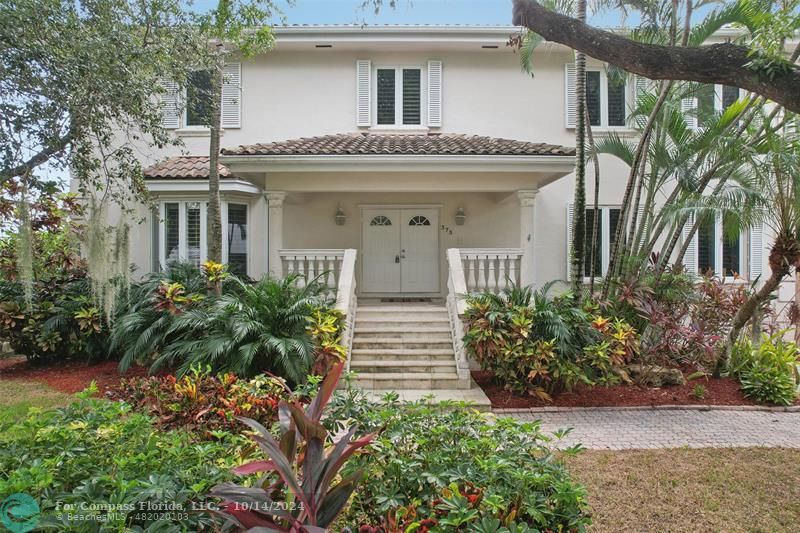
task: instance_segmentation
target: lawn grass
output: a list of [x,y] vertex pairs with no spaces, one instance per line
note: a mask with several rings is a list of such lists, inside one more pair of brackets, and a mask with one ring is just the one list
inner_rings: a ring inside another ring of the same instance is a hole
[[36,407],[44,409],[58,407],[69,404],[75,397],[55,390],[44,384],[34,381],[12,380],[0,380],[0,423],[18,420],[25,416],[29,408]]
[[597,532],[647,531],[658,532],[738,531],[757,532],[797,531],[800,523],[800,450],[760,448],[741,448],[737,449],[683,449],[636,451],[589,451],[568,460],[569,469],[575,479],[587,486],[593,513],[593,525],[590,530]]

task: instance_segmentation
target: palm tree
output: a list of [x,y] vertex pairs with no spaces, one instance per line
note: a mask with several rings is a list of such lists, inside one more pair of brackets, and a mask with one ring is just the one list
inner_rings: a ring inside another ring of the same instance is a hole
[[764,280],[763,285],[751,295],[735,315],[729,337],[729,347],[737,340],[746,323],[753,317],[757,310],[770,296],[790,273],[791,269],[800,267],[800,138],[795,131],[786,132],[771,123],[767,115],[763,127],[765,131],[759,143],[755,147],[756,153],[752,163],[763,205],[769,207],[757,211],[765,226],[770,228],[775,236],[769,255],[770,276]]

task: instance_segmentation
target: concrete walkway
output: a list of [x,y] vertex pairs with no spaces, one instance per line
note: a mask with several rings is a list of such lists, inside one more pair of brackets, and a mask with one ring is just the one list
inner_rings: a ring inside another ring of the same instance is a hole
[[573,428],[572,432],[559,443],[559,448],[579,443],[590,449],[645,449],[689,447],[693,448],[714,447],[775,447],[800,448],[800,412],[769,412],[749,410],[652,410],[575,409],[568,411],[548,412],[532,411],[507,413],[497,412],[497,416],[511,416],[522,421],[541,420],[543,430],[548,433],[565,428]]

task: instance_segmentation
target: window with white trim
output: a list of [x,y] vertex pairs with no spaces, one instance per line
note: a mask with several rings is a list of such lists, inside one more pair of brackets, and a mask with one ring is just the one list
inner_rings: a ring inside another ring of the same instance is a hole
[[230,272],[236,275],[241,276],[247,275],[248,251],[248,213],[246,204],[227,203],[227,221],[226,236],[225,240],[227,244],[227,260]]
[[206,203],[199,201],[166,201],[161,204],[161,221],[160,240],[162,244],[159,250],[160,264],[164,266],[174,262],[181,261],[189,262],[199,267],[206,257]]
[[[586,102],[588,110],[588,121],[592,126],[600,128],[621,128],[626,126],[626,121],[629,104],[633,100],[632,83],[628,83],[628,76],[618,68],[586,67]],[[567,63],[565,67],[566,128],[575,128],[577,110],[576,103],[576,67],[574,63]]]
[[[154,238],[154,246],[158,251],[158,264],[163,268],[174,262],[188,262],[199,267],[207,258],[207,202],[199,200],[168,200],[161,202],[158,214],[159,222]],[[247,203],[222,202],[223,236],[223,260],[228,264],[230,272],[237,275],[248,275],[249,244],[248,239],[248,207]]]
[[737,232],[731,221],[725,221],[721,215],[712,220],[701,222],[697,231],[697,274],[709,274],[720,278],[733,279],[737,277],[745,277],[745,250],[744,246],[746,239],[745,232]]
[[198,70],[190,73],[187,80],[187,84],[185,90],[186,106],[184,116],[184,125],[188,127],[206,127],[210,124],[211,116],[211,107],[213,91],[213,87],[211,71],[207,70]]
[[422,81],[422,67],[376,67],[375,72],[374,84],[375,90],[375,125],[380,126],[422,126],[422,96],[423,92]]
[[687,121],[691,127],[705,127],[709,126],[716,115],[722,113],[737,101],[743,95],[742,90],[737,87],[715,84],[698,84],[696,88],[693,92],[693,96],[685,99],[683,105],[684,111],[690,115]]
[[587,69],[586,76],[586,97],[588,112],[588,120],[592,126],[605,127],[620,127],[625,126],[626,112],[626,84],[625,75],[617,70],[595,69]]

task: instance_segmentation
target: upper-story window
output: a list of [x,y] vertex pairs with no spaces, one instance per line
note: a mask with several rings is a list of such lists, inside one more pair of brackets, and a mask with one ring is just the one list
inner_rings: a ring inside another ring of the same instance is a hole
[[186,90],[185,126],[189,127],[194,126],[209,126],[211,117],[211,107],[213,90],[211,72],[207,70],[201,70],[193,72],[188,76]]
[[[163,92],[161,96],[162,104],[162,127],[169,129],[178,129],[185,128],[200,129],[210,124],[211,106],[213,91],[212,86],[213,82],[211,72],[206,70],[199,70],[191,73],[183,86],[172,80],[162,79]],[[221,126],[225,129],[241,127],[241,64],[236,61],[224,64],[221,92]]]
[[442,126],[443,114],[443,64],[441,60],[431,59],[421,65],[374,65],[369,59],[357,59],[356,64],[356,104],[355,111],[356,125],[360,127],[420,129],[425,127],[438,128]]
[[376,93],[376,124],[380,126],[389,125],[422,125],[422,67],[377,67],[375,81]]
[[[631,85],[626,74],[618,69],[611,67],[607,68],[587,67],[586,72],[586,101],[589,125],[600,128],[610,128],[625,127],[629,104],[632,99]],[[574,62],[565,65],[566,81],[565,85],[566,117],[566,128],[575,128],[577,110],[576,97],[576,70]]]
[[608,127],[625,126],[626,112],[626,83],[624,74],[616,74],[597,69],[599,70],[586,70],[586,98],[589,122],[593,126]]
[[724,112],[742,96],[742,91],[737,87],[721,85],[699,84],[693,92],[693,96],[685,98],[682,103],[687,122],[690,127],[709,127],[716,119],[716,114]]

